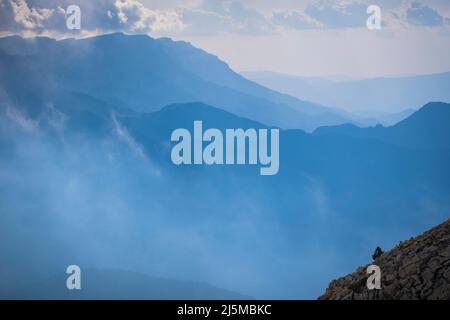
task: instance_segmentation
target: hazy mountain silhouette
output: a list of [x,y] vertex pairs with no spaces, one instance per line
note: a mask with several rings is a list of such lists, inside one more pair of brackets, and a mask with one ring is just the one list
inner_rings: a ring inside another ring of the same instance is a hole
[[243,74],[249,79],[273,89],[296,97],[317,102],[326,105],[333,106],[356,113],[363,117],[373,116],[383,120],[382,114],[391,114],[412,108],[417,109],[430,101],[450,102],[450,72],[444,73],[424,75],[351,80],[338,80],[322,78],[293,76],[270,72],[248,72]]
[[450,109],[449,104],[438,102],[433,102],[427,104],[409,117],[393,126],[388,127],[378,126],[363,129],[353,125],[349,124],[331,127],[322,127],[315,130],[314,134],[318,135],[331,134],[343,134],[355,137],[375,139],[389,143],[415,148],[430,149],[439,148],[450,149],[450,142],[448,138],[450,135]]
[[136,300],[145,299],[169,299],[174,300],[183,299],[193,300],[200,299],[206,300],[225,299],[248,299],[250,298],[231,291],[216,288],[205,283],[175,280],[153,277],[140,273],[114,269],[97,269],[83,268],[81,272],[81,290],[68,290],[66,286],[66,281],[69,275],[62,273],[41,281],[37,281],[33,284],[24,287],[11,294],[7,295],[2,298],[11,299],[66,299],[70,300],[91,299],[138,299]]
[[228,65],[211,55],[184,42],[171,40],[166,38],[155,39],[142,35],[127,35],[117,33],[79,40],[70,39],[57,41],[46,38],[23,39],[17,36],[0,39],[1,69],[6,81],[7,93],[20,100],[20,92],[25,87],[46,92],[48,97],[56,92],[71,91],[83,93],[110,103],[128,106],[133,109],[141,111],[155,111],[166,105],[173,103],[201,101],[228,111],[273,125],[290,128],[302,128],[309,131],[319,126],[343,123],[351,121],[345,113],[313,103],[307,102],[273,91],[244,78],[230,69]]
[[[3,173],[0,188],[3,192],[1,233],[4,240],[0,244],[1,260],[10,262],[3,270],[2,288],[6,288],[17,282],[33,283],[38,275],[26,271],[36,262],[44,269],[35,269],[41,278],[57,273],[63,261],[78,262],[85,265],[157,272],[169,278],[193,279],[255,297],[299,298],[316,297],[331,278],[349,270],[366,259],[367,252],[377,245],[388,247],[447,217],[450,206],[450,152],[441,145],[449,105],[429,104],[395,127],[358,129],[365,134],[356,135],[325,130],[342,130],[340,127],[319,129],[313,135],[300,130],[281,130],[280,135],[280,172],[275,176],[261,177],[257,166],[175,166],[170,159],[170,133],[177,128],[192,128],[193,120],[202,120],[204,128],[264,128],[264,124],[201,103],[173,104],[151,113],[138,112],[81,94],[61,94],[41,108],[18,111],[11,107],[2,109],[0,142]],[[425,148],[413,138],[421,136],[436,142]],[[378,132],[382,138],[372,137],[364,132]],[[34,254],[16,256],[18,251]],[[404,140],[409,131],[413,137]],[[55,253],[50,258],[46,252]]]
[[[290,99],[240,79],[216,59],[184,43],[174,43],[166,39],[154,40],[147,37],[116,34],[82,40],[63,40],[7,38],[0,41],[0,67],[0,242],[0,286],[6,295],[62,272],[68,264],[101,268],[127,270],[174,279],[188,279],[258,298],[315,298],[333,277],[347,273],[366,260],[367,255],[375,246],[388,247],[447,218],[450,207],[450,152],[448,148],[449,104],[430,103],[397,125],[391,127],[359,128],[349,125],[318,128],[312,135],[300,129],[280,130],[280,170],[276,176],[260,176],[258,166],[175,166],[171,160],[171,132],[178,128],[192,129],[194,120],[203,120],[203,128],[265,128],[289,119],[295,126],[321,109],[287,105],[274,99]],[[120,273],[126,287],[129,283],[153,281],[143,277]],[[155,294],[142,289],[143,296]],[[190,70],[197,62],[200,67]]]

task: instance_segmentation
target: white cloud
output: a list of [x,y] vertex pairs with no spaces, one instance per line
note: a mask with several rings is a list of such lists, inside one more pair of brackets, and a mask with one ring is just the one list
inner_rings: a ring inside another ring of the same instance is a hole
[[146,159],[145,153],[141,147],[133,138],[128,132],[119,122],[116,117],[115,113],[112,113],[112,118],[114,126],[115,131],[118,137],[123,141],[138,155]]
[[308,29],[321,28],[325,25],[319,21],[312,18],[300,11],[294,10],[283,10],[281,11],[274,11],[272,14],[271,19],[274,24],[285,27],[295,29]]
[[10,3],[14,15],[14,19],[17,23],[22,25],[24,28],[29,29],[41,28],[45,25],[42,24],[51,17],[56,9],[48,9],[30,8],[25,0],[11,0]]
[[438,11],[417,1],[412,1],[406,11],[406,18],[408,22],[414,25],[419,25],[430,26],[434,27],[443,25],[445,23],[445,19],[440,15]]
[[[367,17],[366,9],[372,0],[308,0],[301,3],[289,0],[274,1],[208,0],[190,0],[186,1],[176,0],[165,1],[161,0],[58,0],[54,1],[44,0],[0,0],[0,33],[15,33],[34,32],[38,34],[67,34],[72,36],[120,31],[131,33],[147,33],[154,36],[193,35],[215,35],[221,33],[245,34],[258,35],[276,33],[282,34],[285,30],[320,29],[364,28]],[[438,26],[449,23],[445,13],[450,11],[450,3],[437,0],[418,1],[414,0],[377,0],[381,8],[384,26],[395,27],[418,25]],[[71,3],[80,6],[82,13],[82,30],[75,32],[66,29],[64,9]]]
[[[135,33],[179,32],[185,27],[177,11],[173,9],[161,10],[155,10],[147,7],[137,0],[101,0],[97,1],[85,0],[59,0],[55,1],[35,0],[0,0],[0,32],[4,33],[27,34],[31,33],[60,36],[62,34],[73,36],[89,33],[106,33],[116,31]],[[78,31],[68,30],[66,24],[65,8],[71,4],[77,5],[81,8],[82,29]]]
[[26,132],[30,133],[35,131],[38,127],[38,123],[32,119],[27,117],[25,114],[16,108],[8,106],[6,110],[6,117],[10,120],[21,129]]
[[197,7],[184,8],[180,10],[184,23],[188,26],[186,33],[193,34],[214,35],[225,32],[229,33],[248,34],[259,35],[273,32],[274,28],[269,16],[264,15],[257,10],[247,6],[240,1],[226,1],[211,0],[200,3]]

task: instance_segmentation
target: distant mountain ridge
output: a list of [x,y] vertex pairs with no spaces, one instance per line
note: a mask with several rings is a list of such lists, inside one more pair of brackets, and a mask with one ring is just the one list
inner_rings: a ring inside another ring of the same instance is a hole
[[393,126],[387,127],[379,126],[363,129],[353,125],[349,124],[331,127],[322,127],[315,130],[314,134],[318,135],[331,134],[342,134],[354,137],[365,138],[371,138],[390,143],[398,144],[403,146],[427,149],[432,148],[439,148],[450,149],[450,141],[448,138],[450,135],[450,128],[447,123],[450,123],[450,105],[446,103],[436,102],[430,102],[404,120]]
[[128,271],[117,269],[102,269],[82,268],[81,281],[82,286],[80,290],[68,290],[66,287],[67,274],[62,273],[49,278],[24,287],[11,294],[2,297],[2,293],[0,290],[0,298],[9,299],[29,299],[48,300],[52,299],[75,300],[116,300],[120,299],[153,300],[167,299],[172,300],[182,299],[189,300],[213,300],[248,299],[250,298],[234,292],[214,287],[205,283],[189,281],[184,281],[153,277],[141,273]]
[[[407,146],[369,137],[336,133],[310,134],[298,129],[280,131],[280,170],[276,176],[261,177],[256,166],[175,166],[170,159],[171,146],[170,135],[175,128],[192,128],[194,120],[202,120],[204,128],[267,128],[265,124],[201,103],[173,104],[154,112],[139,112],[78,93],[62,93],[50,104],[18,111],[10,106],[0,109],[0,159],[4,179],[0,179],[0,188],[4,193],[0,232],[8,241],[1,242],[0,259],[12,262],[3,272],[7,279],[24,278],[24,272],[31,262],[45,266],[42,270],[54,270],[55,266],[46,254],[50,248],[60,260],[75,261],[88,257],[90,265],[96,266],[96,261],[115,267],[118,262],[133,270],[145,267],[146,273],[163,272],[171,277],[204,281],[215,286],[262,298],[312,298],[318,296],[329,279],[362,262],[375,245],[386,247],[448,217],[450,186],[450,152],[432,144],[425,150],[419,146]],[[416,125],[441,116],[447,105],[431,104],[404,122],[405,131],[421,135],[427,134],[428,125]],[[20,226],[24,222],[28,238],[24,239],[21,232],[9,226]],[[35,255],[15,257],[17,250],[26,251],[32,249]],[[378,244],[376,237],[367,237],[368,233],[383,233],[383,242]],[[431,131],[429,139],[439,140],[440,131]],[[311,259],[324,259],[311,266]],[[379,127],[381,133],[391,129]],[[36,274],[30,273],[28,277],[34,280]],[[64,241],[56,241],[63,233]]]
[[[35,86],[39,82],[43,83],[39,89],[45,91],[50,95],[55,91],[63,90],[83,93],[117,105],[125,105],[133,109],[143,111],[155,111],[168,104],[198,101],[221,108],[230,112],[269,124],[287,128],[300,128],[310,131],[322,125],[338,124],[353,121],[343,112],[305,101],[276,92],[248,80],[231,70],[228,65],[211,55],[184,42],[175,42],[167,38],[155,39],[142,35],[127,35],[117,33],[78,40],[70,39],[57,41],[46,38],[25,39],[18,37],[0,38],[0,51],[4,53],[0,61],[9,65],[0,65],[7,86],[16,77],[21,79],[28,78],[27,86]],[[15,91],[19,89],[21,83],[17,80]],[[8,89],[8,93],[13,94],[14,90]]]
[[450,102],[450,72],[425,75],[379,78],[355,80],[332,80],[324,78],[304,77],[262,71],[260,72],[244,72],[243,75],[256,82],[278,91],[307,100],[315,101],[322,104],[338,107],[361,116],[372,117],[378,117],[383,120],[382,114],[388,114],[397,113],[409,109],[417,109],[431,101]]
[[[0,275],[0,287],[4,290],[17,288],[17,283],[30,283],[62,272],[67,263],[132,270],[173,279],[189,279],[258,298],[316,298],[331,279],[346,273],[366,261],[368,251],[379,245],[385,249],[447,218],[450,211],[450,152],[447,142],[449,123],[447,103],[430,103],[397,125],[390,127],[358,128],[350,124],[324,127],[308,133],[296,126],[306,118],[291,107],[248,94],[262,89],[252,84],[238,92],[230,86],[242,87],[241,80],[228,72],[208,75],[207,68],[225,68],[221,63],[182,43],[118,34],[82,40],[24,40],[17,38],[0,40],[11,51],[25,49],[26,54],[16,54],[0,49],[0,213],[0,261],[4,261]],[[194,120],[202,120],[204,128],[268,128],[287,118],[295,125],[293,129],[280,128],[280,171],[274,176],[262,177],[255,165],[175,165],[171,160],[171,133],[178,128],[192,129]],[[201,59],[212,60],[198,73],[184,70]],[[142,277],[121,274],[120,278],[134,283]],[[177,62],[176,54],[190,59]],[[186,284],[183,291],[195,288]],[[30,273],[30,266],[39,266]]]

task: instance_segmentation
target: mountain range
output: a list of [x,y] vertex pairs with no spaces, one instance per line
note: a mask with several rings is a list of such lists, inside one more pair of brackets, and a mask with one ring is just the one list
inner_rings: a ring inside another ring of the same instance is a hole
[[318,135],[327,134],[343,134],[354,137],[375,139],[389,143],[413,148],[432,149],[450,149],[450,142],[447,138],[450,134],[450,130],[447,125],[450,118],[448,104],[440,102],[435,102],[427,104],[407,118],[392,126],[386,127],[379,125],[367,128],[361,128],[351,124],[347,124],[333,127],[322,127],[315,130],[314,134]]
[[[257,90],[275,95],[275,99],[293,99],[247,82],[227,78],[236,76],[217,60],[185,44],[145,37],[116,34],[83,40],[66,40],[5,38],[0,41],[0,188],[0,262],[0,286],[6,295],[14,293],[19,283],[22,290],[34,292],[37,283],[53,277],[71,263],[98,269],[116,269],[163,278],[200,282],[256,298],[316,298],[332,279],[348,272],[366,260],[367,254],[377,246],[388,247],[448,218],[450,207],[450,155],[449,144],[450,104],[431,102],[396,125],[361,128],[348,124],[315,128],[313,132],[287,126],[280,129],[280,170],[276,176],[260,176],[258,166],[176,166],[171,161],[171,132],[177,128],[192,129],[194,120],[202,120],[204,128],[269,128],[277,123],[262,121],[272,116],[255,111],[260,105],[252,103],[263,99],[275,117],[283,107],[301,113],[314,105],[294,100],[298,107],[255,96]],[[233,99],[239,81],[255,88],[242,90],[250,100]],[[201,58],[208,67],[197,73],[187,70]],[[186,91],[200,101],[170,103],[177,97],[187,98]],[[218,98],[223,93],[220,105],[209,104],[213,91]],[[178,54],[187,66],[172,63]],[[215,76],[206,74],[216,64]]]
[[229,68],[227,64],[215,57],[182,41],[173,41],[167,38],[155,39],[141,35],[128,36],[121,33],[116,33],[85,39],[69,39],[58,41],[47,38],[26,39],[16,36],[0,38],[2,84],[7,85],[14,82],[14,88],[3,88],[12,98],[20,100],[20,91],[26,87],[40,92],[40,98],[50,99],[56,92],[67,91],[84,93],[107,102],[128,107],[140,111],[155,111],[168,104],[200,101],[223,109],[227,111],[272,125],[288,128],[300,128],[310,131],[320,126],[344,123],[352,121],[345,112],[298,99],[269,89],[246,79]]
[[376,122],[387,125],[391,125],[405,118],[423,105],[431,101],[450,102],[450,72],[426,75],[418,75],[362,79],[347,79],[316,77],[303,77],[263,71],[241,73],[247,78],[270,88],[293,96],[327,105],[334,106],[355,114],[361,123],[370,124],[376,124]]
[[152,277],[144,274],[114,269],[92,269],[88,268],[83,270],[82,277],[82,286],[81,290],[67,290],[66,285],[67,274],[62,272],[49,278],[21,288],[17,288],[14,292],[3,296],[0,289],[0,296],[4,299],[20,299],[47,300],[51,299],[78,300],[102,299],[113,300],[128,299],[143,300],[153,300],[157,299],[162,300],[176,300],[183,299],[196,300],[200,299],[205,300],[230,300],[249,299],[250,297],[243,296],[233,292],[213,287],[205,283],[185,281],[180,281],[169,279]]

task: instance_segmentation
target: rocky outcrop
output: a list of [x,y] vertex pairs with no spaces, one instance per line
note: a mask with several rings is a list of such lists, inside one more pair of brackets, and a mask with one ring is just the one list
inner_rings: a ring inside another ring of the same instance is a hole
[[379,266],[381,271],[381,289],[369,290],[366,285],[369,276],[366,271],[368,266],[358,268],[356,272],[331,282],[327,290],[319,299],[324,300],[345,300],[352,299],[356,300],[369,299],[379,300],[386,299],[446,299],[450,299],[450,219],[445,222],[415,238],[402,242],[390,251],[378,255],[373,264]]

